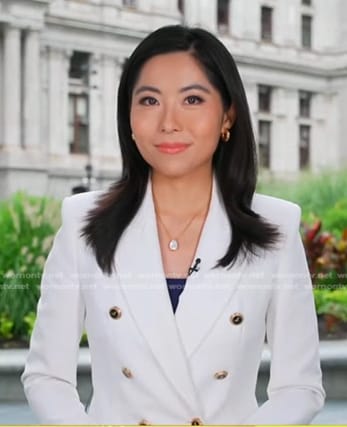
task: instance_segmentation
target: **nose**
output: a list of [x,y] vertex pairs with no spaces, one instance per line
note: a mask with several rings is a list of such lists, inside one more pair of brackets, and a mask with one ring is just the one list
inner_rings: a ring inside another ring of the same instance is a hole
[[163,109],[161,118],[160,127],[161,132],[166,133],[170,133],[181,130],[181,125],[180,121],[179,114],[176,107],[173,105],[166,105]]

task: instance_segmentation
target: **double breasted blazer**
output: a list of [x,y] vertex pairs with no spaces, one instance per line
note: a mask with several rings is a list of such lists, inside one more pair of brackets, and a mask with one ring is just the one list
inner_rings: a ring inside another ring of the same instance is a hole
[[[22,379],[29,404],[41,422],[48,424],[250,424],[305,424],[310,422],[323,405],[325,395],[322,387],[318,345],[317,325],[310,277],[299,232],[300,208],[292,203],[258,194],[254,195],[252,209],[280,228],[282,238],[274,250],[261,251],[249,261],[240,259],[232,268],[214,268],[216,261],[226,253],[232,234],[217,186],[214,180],[210,207],[195,255],[201,259],[200,269],[188,277],[175,314],[172,309],[163,269],[150,181],[145,197],[137,214],[122,236],[115,257],[116,271],[109,276],[102,273],[91,250],[79,235],[86,213],[93,207],[100,193],[92,192],[65,198],[62,209],[63,224],[56,236],[44,269],[37,319],[31,340],[30,349]],[[76,388],[76,369],[80,337],[86,329],[91,355],[92,380],[94,393],[87,412],[80,401]],[[271,376],[268,388],[268,400],[259,407],[254,394],[265,334],[271,351]]]

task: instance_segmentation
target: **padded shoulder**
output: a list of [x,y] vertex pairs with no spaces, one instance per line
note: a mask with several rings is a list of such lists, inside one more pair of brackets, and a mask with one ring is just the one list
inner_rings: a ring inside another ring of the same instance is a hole
[[67,197],[63,200],[62,213],[63,219],[70,218],[75,220],[80,221],[85,217],[89,210],[93,208],[98,200],[104,193],[104,191],[91,191],[87,192],[78,194]]
[[278,226],[282,228],[293,227],[298,229],[300,224],[301,214],[301,210],[300,206],[292,202],[288,201],[278,198],[261,194],[255,193],[253,198],[252,205],[252,210],[260,215],[270,223]]

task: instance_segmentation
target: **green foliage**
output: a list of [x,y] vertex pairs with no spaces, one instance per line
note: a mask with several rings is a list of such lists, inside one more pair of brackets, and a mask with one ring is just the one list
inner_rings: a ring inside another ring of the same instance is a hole
[[300,205],[303,210],[303,220],[307,222],[311,223],[318,218],[322,219],[324,229],[334,232],[334,234],[340,235],[343,229],[347,227],[346,207],[347,203],[346,199],[347,195],[347,169],[339,172],[323,173],[319,175],[303,174],[299,179],[290,182],[277,180],[260,180],[257,190],[258,192],[286,199],[294,202]]
[[[324,229],[328,230],[336,236],[340,234],[343,229],[347,228],[347,196],[346,198],[341,199],[335,203],[333,207],[327,209],[324,215],[323,221]],[[345,191],[347,194],[347,186]]]
[[312,277],[314,285],[318,286],[323,286],[330,289],[336,287],[347,285],[347,228],[344,229],[340,237],[336,237],[331,233],[321,231],[322,225],[321,221],[317,221],[313,226],[303,225],[302,237],[305,248],[306,255],[309,267]]
[[315,301],[317,314],[329,314],[333,315],[337,318],[344,322],[347,322],[347,287],[342,287],[342,288],[329,291],[325,290],[327,289],[315,288],[314,291]]
[[24,317],[24,322],[27,326],[27,333],[28,337],[30,337],[32,333],[36,319],[36,312],[30,312],[25,316]]
[[86,332],[84,331],[81,338],[80,343],[81,346],[88,346],[88,337]]
[[[15,338],[21,338],[27,335],[31,328],[30,323],[31,313],[35,312],[39,294],[39,287],[44,263],[50,249],[54,235],[59,225],[60,217],[60,208],[59,203],[50,199],[31,196],[21,193],[16,193],[11,199],[0,202],[0,228],[1,232],[0,247],[0,315],[3,320],[1,324],[0,337],[6,338],[10,333]],[[12,327],[10,327],[8,322],[12,322]]]
[[0,337],[2,337],[6,339],[9,339],[13,337],[12,328],[13,330],[13,321],[8,318],[8,317],[4,315],[0,315]]
[[347,170],[339,172],[327,173],[319,175],[304,174],[298,180],[290,182],[278,181],[262,181],[258,186],[257,191],[266,194],[292,201],[300,205],[302,209],[303,229],[302,236],[308,262],[314,285],[314,294],[317,314],[324,315],[332,315],[344,322],[347,322]]
[[[49,199],[29,196],[23,193],[17,193],[9,200],[0,202],[0,339],[28,339],[32,331],[36,317],[36,310],[43,267],[55,234],[60,224],[60,202]],[[303,239],[315,287],[314,292],[317,314],[332,314],[343,321],[347,321],[347,231],[343,233],[347,226],[347,171],[337,173],[325,174],[318,176],[307,175],[294,182],[261,182],[256,191],[293,201],[303,208],[303,220],[311,225],[304,230]],[[81,341],[83,345],[87,342],[85,333]],[[329,233],[322,231],[329,229]]]

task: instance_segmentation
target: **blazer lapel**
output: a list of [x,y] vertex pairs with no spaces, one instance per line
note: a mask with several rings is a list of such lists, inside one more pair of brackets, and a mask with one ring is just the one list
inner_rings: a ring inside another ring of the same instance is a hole
[[135,323],[149,345],[163,372],[190,413],[201,413],[196,394],[191,378],[188,362],[178,331],[167,288],[165,276],[163,269],[151,188],[150,179],[144,200],[137,214],[131,224],[125,231],[119,243],[116,253],[115,260],[117,277]]
[[209,333],[212,329],[220,314],[228,304],[238,286],[242,273],[247,262],[237,262],[229,271],[225,268],[213,268],[219,259],[224,256],[230,243],[232,233],[221,197],[218,190],[216,180],[214,178],[210,207],[196,252],[194,260],[199,257],[201,261],[199,270],[188,277],[184,290],[181,295],[176,313],[176,320],[180,335],[188,357],[190,357],[194,351]]

